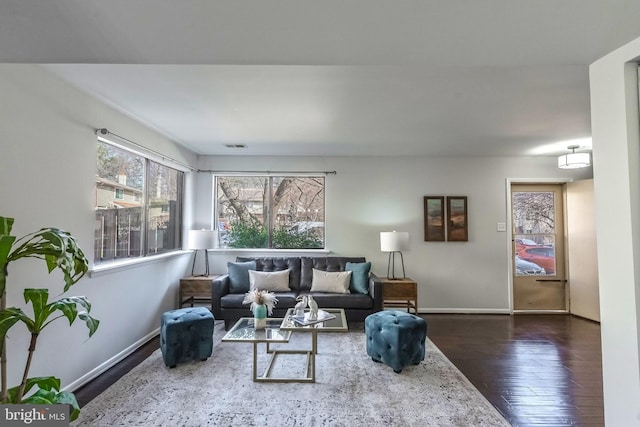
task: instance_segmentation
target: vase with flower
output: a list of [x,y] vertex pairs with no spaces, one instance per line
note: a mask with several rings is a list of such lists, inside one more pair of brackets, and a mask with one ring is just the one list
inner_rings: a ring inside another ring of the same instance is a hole
[[243,304],[251,304],[250,308],[254,316],[254,329],[264,329],[266,326],[266,320],[267,316],[272,314],[274,308],[277,301],[275,294],[266,290],[252,289],[244,296]]

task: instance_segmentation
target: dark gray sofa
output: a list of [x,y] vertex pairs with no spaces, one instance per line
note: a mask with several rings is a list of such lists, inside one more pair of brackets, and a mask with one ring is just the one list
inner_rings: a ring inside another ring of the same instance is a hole
[[[382,296],[382,283],[373,273],[369,274],[369,294],[355,293],[344,294],[319,292],[310,293],[313,269],[331,272],[345,271],[346,262],[357,263],[364,263],[366,258],[358,257],[260,257],[256,258],[238,257],[237,262],[256,261],[256,270],[269,272],[289,269],[289,286],[292,291],[284,292],[275,292],[278,301],[271,317],[283,317],[288,308],[294,307],[297,302],[295,297],[312,294],[320,308],[344,308],[346,316],[348,321],[361,322],[370,314],[382,310],[383,303]],[[241,317],[248,317],[252,316],[249,305],[242,303],[245,293],[230,293],[230,277],[226,274],[214,280],[212,288],[212,311],[216,320],[224,320],[226,330]]]

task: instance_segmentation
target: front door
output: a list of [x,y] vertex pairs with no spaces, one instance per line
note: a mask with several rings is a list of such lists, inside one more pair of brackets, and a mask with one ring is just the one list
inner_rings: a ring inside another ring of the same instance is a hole
[[511,185],[513,253],[513,303],[514,311],[567,311],[567,287],[565,277],[563,209],[563,193],[561,184],[538,185],[528,184],[515,184]]

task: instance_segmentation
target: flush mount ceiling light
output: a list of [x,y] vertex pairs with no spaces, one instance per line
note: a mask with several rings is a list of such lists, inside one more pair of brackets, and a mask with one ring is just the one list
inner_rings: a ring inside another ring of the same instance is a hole
[[581,147],[577,145],[573,145],[566,147],[572,152],[567,154],[559,156],[558,159],[558,167],[561,169],[574,169],[586,167],[590,166],[591,162],[591,158],[590,153],[586,152],[576,153],[575,150]]

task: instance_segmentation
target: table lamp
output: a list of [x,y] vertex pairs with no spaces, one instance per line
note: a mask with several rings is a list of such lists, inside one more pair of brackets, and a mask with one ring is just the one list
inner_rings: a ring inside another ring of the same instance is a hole
[[188,248],[195,250],[191,273],[194,277],[194,271],[198,250],[204,250],[205,256],[205,273],[198,276],[209,276],[208,249],[214,248],[216,247],[217,231],[213,230],[202,230],[190,230],[188,237]]
[[403,275],[401,279],[406,278],[405,273],[403,256],[401,251],[409,249],[409,232],[399,232],[393,231],[391,232],[380,232],[380,247],[382,252],[389,252],[387,277],[392,280],[401,278],[395,277],[395,254],[399,252],[401,260]]

